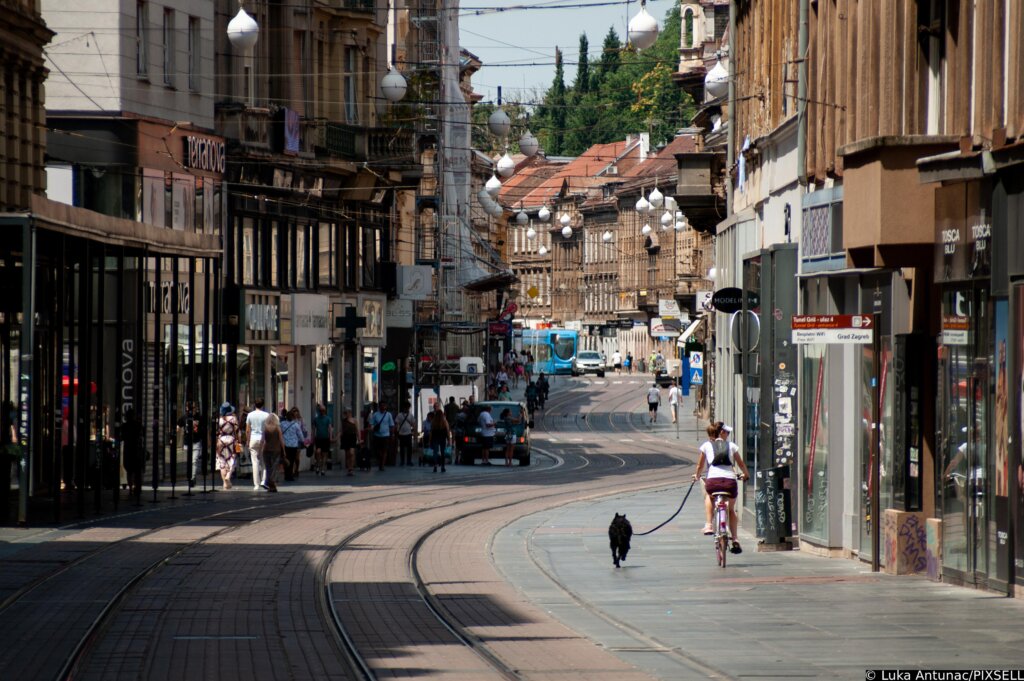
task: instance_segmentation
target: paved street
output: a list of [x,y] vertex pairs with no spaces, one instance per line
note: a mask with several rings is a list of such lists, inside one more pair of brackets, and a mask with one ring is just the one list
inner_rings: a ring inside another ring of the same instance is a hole
[[558,379],[533,435],[534,464],[528,468],[451,466],[444,475],[419,467],[323,478],[304,476],[273,496],[240,489],[154,505],[64,528],[4,529],[0,546],[0,620],[9,634],[0,658],[0,679],[347,679],[374,678],[486,679],[815,678],[864,678],[864,669],[876,667],[1020,667],[1024,661],[1024,605],[991,594],[931,583],[921,578],[872,575],[863,563],[791,553],[758,553],[750,535],[724,572],[715,565],[710,540],[700,535],[700,500],[695,491],[678,519],[648,537],[638,537],[622,570],[611,567],[606,527],[614,512],[626,512],[638,533],[671,516],[687,486],[700,426],[687,413],[677,432],[663,411],[661,423],[648,425],[642,378],[609,376],[603,379]]

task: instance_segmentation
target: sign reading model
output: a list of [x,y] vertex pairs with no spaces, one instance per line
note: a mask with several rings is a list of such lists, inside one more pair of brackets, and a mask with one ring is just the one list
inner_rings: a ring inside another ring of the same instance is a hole
[[759,307],[759,297],[758,293],[751,291],[744,292],[742,289],[734,287],[728,287],[717,290],[712,294],[710,304],[715,310],[725,313],[733,313],[739,311],[743,308],[744,296],[746,296],[747,310],[753,310]]
[[792,320],[792,343],[797,344],[867,344],[873,342],[873,317],[866,315],[793,315]]

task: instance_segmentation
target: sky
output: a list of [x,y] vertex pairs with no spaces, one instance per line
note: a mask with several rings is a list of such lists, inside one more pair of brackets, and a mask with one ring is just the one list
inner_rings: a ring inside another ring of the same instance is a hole
[[[554,53],[556,45],[561,49],[566,65],[564,71],[566,84],[571,85],[576,73],[579,37],[585,31],[589,41],[589,54],[592,62],[599,57],[602,43],[609,27],[613,26],[624,43],[628,18],[636,14],[640,6],[638,1],[614,0],[460,0],[460,46],[479,56],[484,66],[473,78],[474,90],[484,96],[484,101],[496,101],[497,87],[501,86],[504,99],[536,101],[550,85],[554,76]],[[648,11],[661,22],[672,5],[672,0],[648,0]],[[560,7],[549,9],[512,9],[518,7],[535,7],[544,5],[573,5],[578,7]],[[510,8],[505,11],[492,11],[501,7]]]

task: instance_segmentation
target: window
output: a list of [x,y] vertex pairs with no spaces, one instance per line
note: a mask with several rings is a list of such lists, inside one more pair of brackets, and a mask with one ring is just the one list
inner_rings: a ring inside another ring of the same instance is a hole
[[358,53],[356,48],[352,47],[345,48],[344,89],[344,100],[346,118],[346,122],[353,124],[358,122],[357,108],[356,104],[357,96],[357,73]]
[[148,75],[148,49],[147,38],[148,16],[148,5],[144,2],[137,2],[136,25],[136,49],[137,75],[144,77]]
[[332,223],[322,222],[318,226],[318,242],[317,246],[318,268],[318,282],[319,286],[333,286],[333,263],[334,245],[333,241],[334,231]]
[[188,24],[189,28],[188,33],[188,54],[189,58],[188,67],[188,86],[191,91],[198,91],[200,87],[201,52],[200,29],[200,21],[198,17],[190,16]]
[[163,16],[163,81],[166,86],[174,87],[174,10],[165,8]]

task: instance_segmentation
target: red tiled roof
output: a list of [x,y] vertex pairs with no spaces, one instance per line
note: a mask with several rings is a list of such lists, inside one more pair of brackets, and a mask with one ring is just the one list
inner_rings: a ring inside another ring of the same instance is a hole
[[[595,145],[546,179],[530,192],[520,198],[524,206],[531,207],[547,204],[565,188],[571,193],[582,191],[589,187],[617,180],[620,175],[634,166],[639,157],[639,147],[635,144],[627,150],[627,143],[623,141]],[[598,176],[612,163],[616,163],[618,170],[617,175]]]
[[676,137],[654,156],[637,165],[622,176],[623,184],[615,193],[620,195],[631,193],[641,186],[647,184],[653,187],[655,183],[663,186],[675,184],[677,173],[677,162],[674,154],[692,152],[697,150],[695,136],[684,134]]

